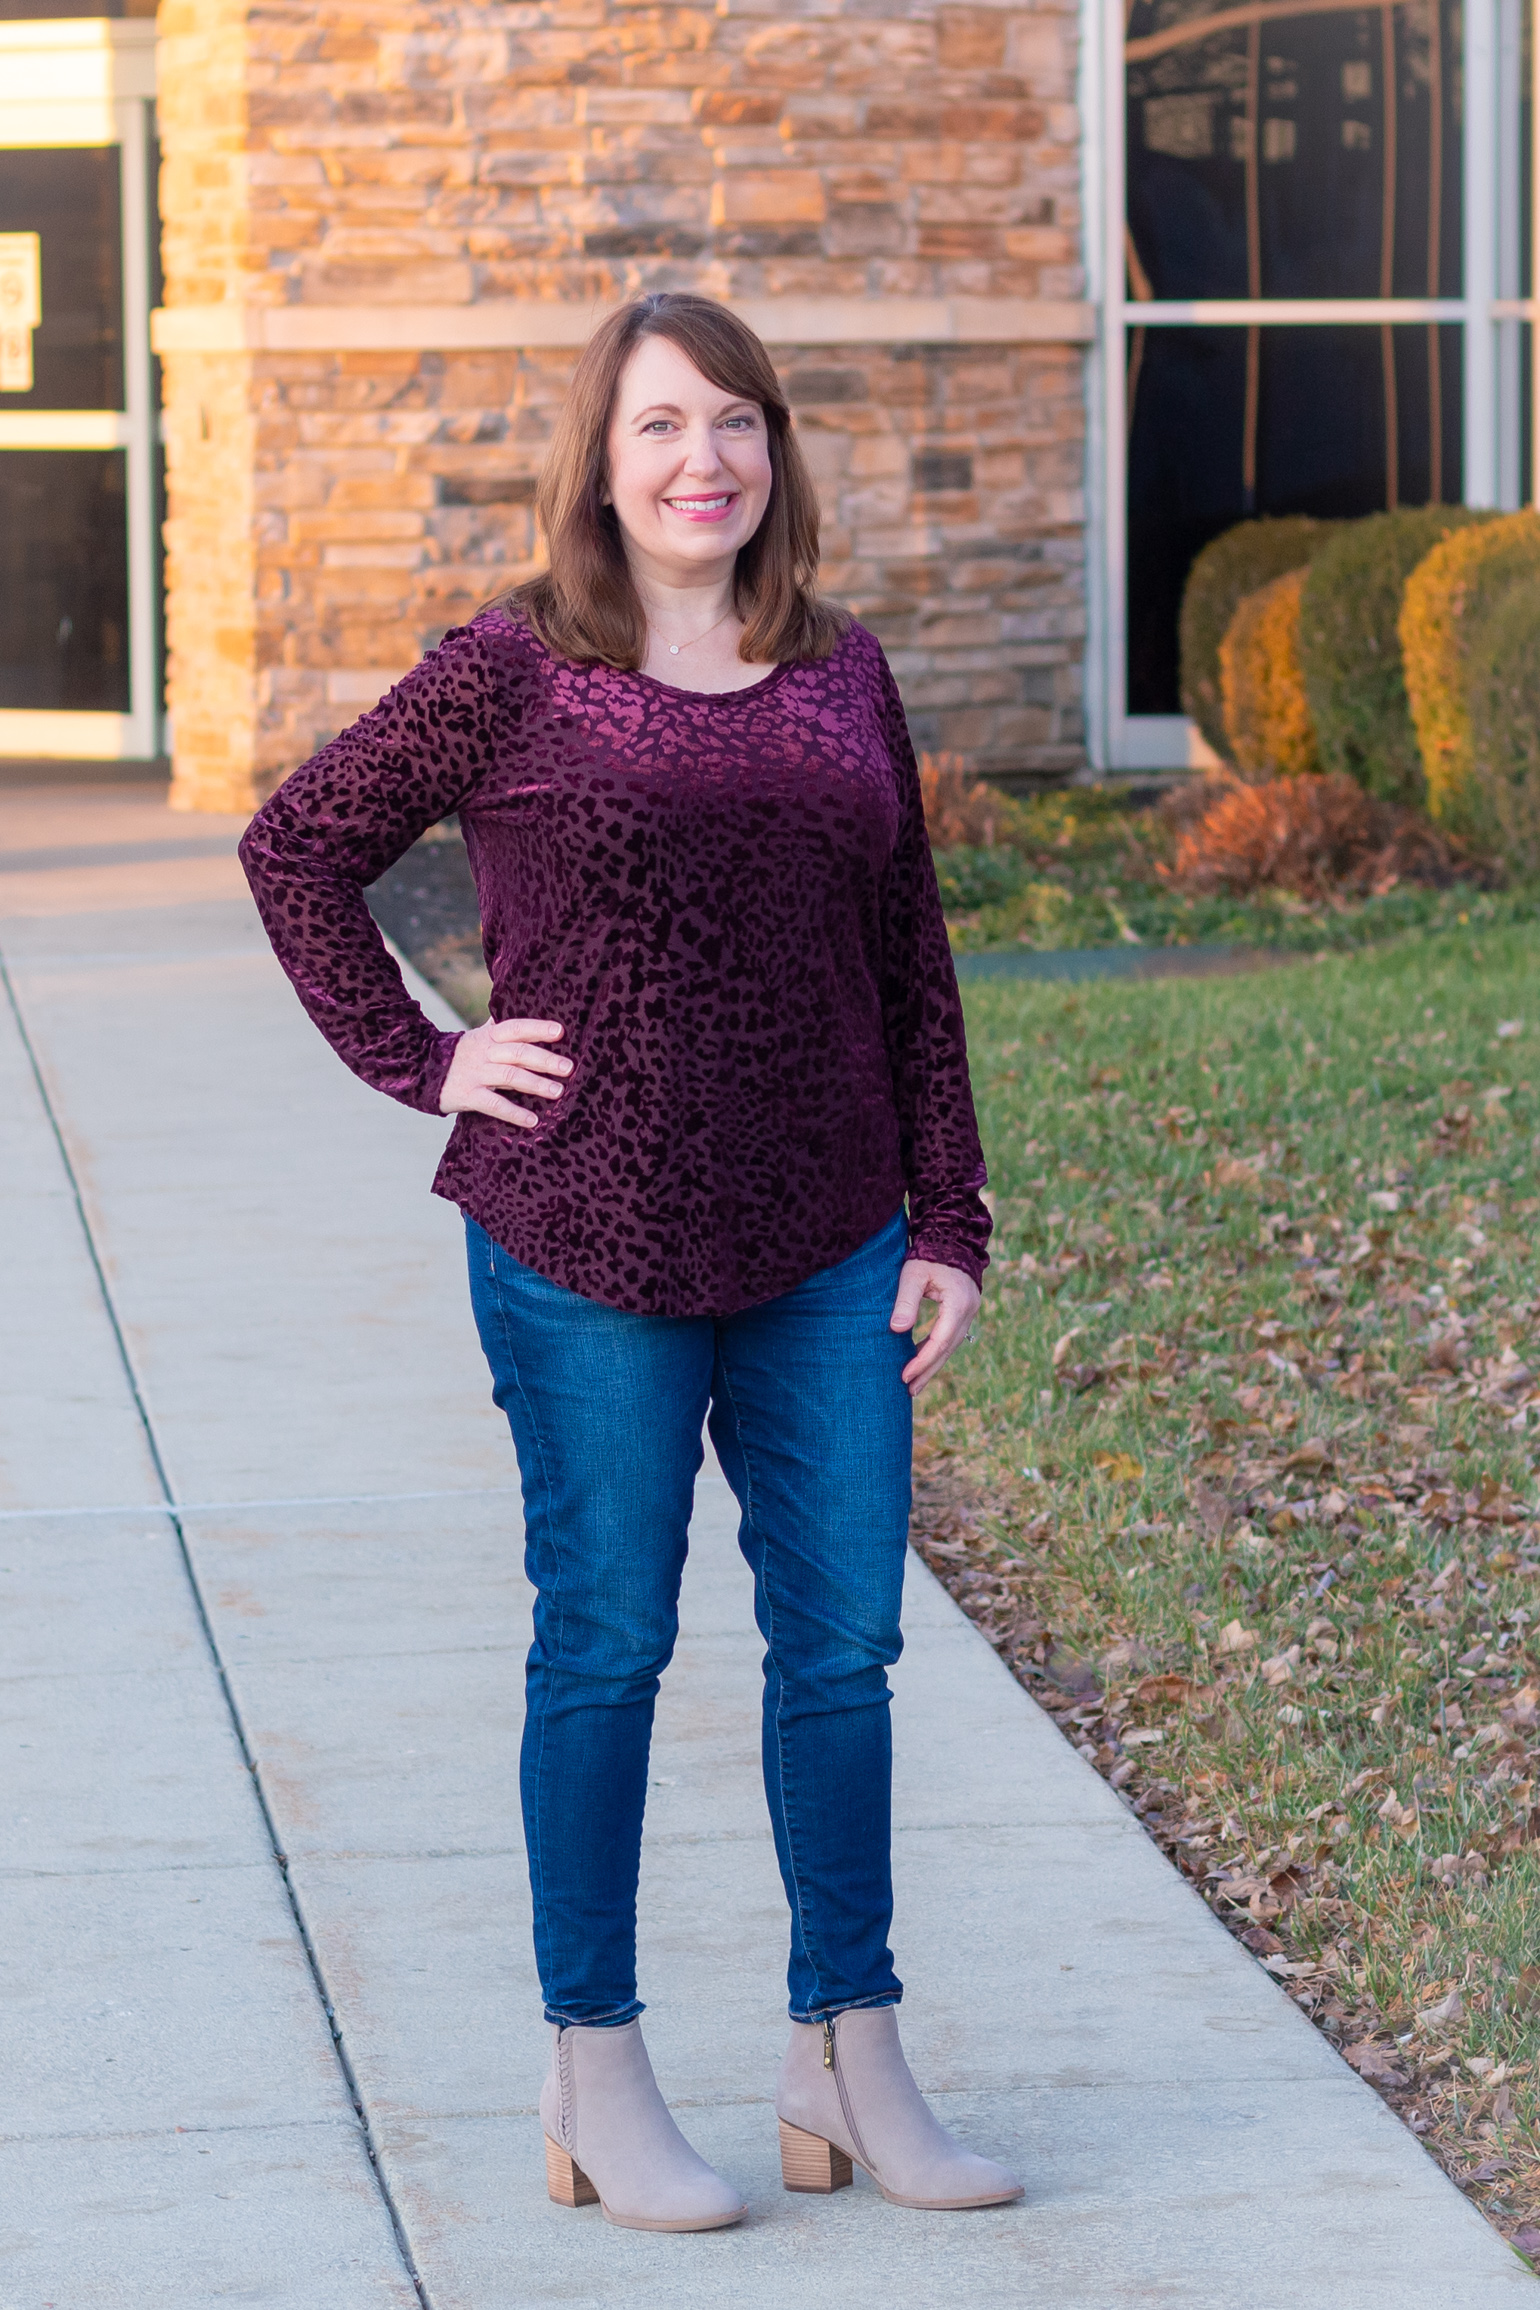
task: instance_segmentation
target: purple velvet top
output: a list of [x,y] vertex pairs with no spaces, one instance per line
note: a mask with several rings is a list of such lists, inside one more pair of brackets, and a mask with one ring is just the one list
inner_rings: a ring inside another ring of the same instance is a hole
[[313,1021],[361,1079],[417,1109],[435,1114],[456,1037],[433,1026],[409,994],[367,908],[363,890],[446,813],[458,812],[478,888],[494,1016],[559,1020],[573,1073],[533,1130],[472,1113],[458,1115],[434,1184],[520,1261],[563,1286],[618,1309],[665,1315],[725,1314],[777,1295],[853,1253],[908,1201],[912,1251],[980,1276],[990,1227],[958,998],[903,709],[878,642],[855,625],[827,661],[781,665],[752,687],[725,695],[683,692],[643,675],[557,659],[507,613],[491,609],[447,636],[381,703],[294,773],[254,818],[240,854],[273,946]]

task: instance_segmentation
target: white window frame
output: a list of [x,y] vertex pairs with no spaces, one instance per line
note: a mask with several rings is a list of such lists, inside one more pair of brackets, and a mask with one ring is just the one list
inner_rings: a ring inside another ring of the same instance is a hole
[[0,450],[122,449],[126,454],[129,712],[119,713],[0,709],[0,759],[147,760],[160,753],[162,734],[154,456],[157,430],[149,331],[151,230],[148,166],[155,86],[155,25],[147,19],[80,19],[0,21],[0,149],[114,146],[120,154],[125,407],[121,410],[9,410],[0,395]]
[[[1087,494],[1091,541],[1086,688],[1088,748],[1094,766],[1108,771],[1207,767],[1214,759],[1195,724],[1183,715],[1130,715],[1126,707],[1127,406],[1128,331],[1133,327],[1454,323],[1463,329],[1463,495],[1468,505],[1514,507],[1519,503],[1521,437],[1519,330],[1535,320],[1535,302],[1519,295],[1519,0],[1464,0],[1463,295],[1456,299],[1362,299],[1134,301],[1127,299],[1123,228],[1126,210],[1124,0],[1085,0],[1081,92],[1087,202],[1085,251],[1089,290],[1099,317],[1088,386]],[[1540,123],[1540,0],[1534,6],[1532,118]],[[1540,357],[1531,362],[1531,440],[1540,444]],[[1540,164],[1529,185],[1533,247],[1540,248]],[[1533,500],[1540,506],[1540,456],[1531,456]]]

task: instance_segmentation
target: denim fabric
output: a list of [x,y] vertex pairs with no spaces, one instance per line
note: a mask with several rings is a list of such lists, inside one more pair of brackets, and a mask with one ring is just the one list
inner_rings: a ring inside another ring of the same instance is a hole
[[637,2014],[636,1901],[654,1700],[676,1640],[678,1599],[704,1424],[741,1509],[739,1544],[754,1576],[756,1621],[764,1641],[763,1771],[775,1843],[791,1914],[789,2011],[804,2020],[902,1997],[887,1940],[891,1918],[889,1665],[896,1660],[910,1493],[911,1404],[899,1374],[913,1347],[888,1327],[908,1235],[902,1213],[851,1257],[772,1300],[718,1319],[625,1313],[579,1296],[527,1269],[467,1219],[472,1300],[498,1403],[510,1421],[523,1480],[527,1570],[536,1592],[520,1775],[538,1966],[549,2022],[620,2025]]

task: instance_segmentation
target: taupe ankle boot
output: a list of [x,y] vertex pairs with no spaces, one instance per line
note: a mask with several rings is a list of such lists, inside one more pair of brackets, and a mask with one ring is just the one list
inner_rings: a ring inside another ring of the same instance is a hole
[[675,2125],[657,2086],[637,2019],[619,2027],[553,2027],[552,2065],[540,2095],[540,2114],[546,2137],[548,2192],[554,2203],[574,2207],[599,2203],[605,2219],[618,2226],[657,2231],[696,2231],[738,2222],[747,2209],[735,2189],[698,2156]]
[[1001,2204],[1022,2196],[1024,2186],[1008,2170],[963,2148],[930,2112],[910,2072],[901,2047],[894,2007],[851,2009],[822,2024],[793,2024],[791,2041],[780,2068],[776,2093],[784,2187],[790,2191],[828,2192],[852,2182],[852,2162],[861,2165],[891,2204],[937,2210]]

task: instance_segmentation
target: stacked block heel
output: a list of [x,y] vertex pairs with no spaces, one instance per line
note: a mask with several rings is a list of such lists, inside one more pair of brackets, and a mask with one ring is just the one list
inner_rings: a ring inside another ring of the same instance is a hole
[[553,2203],[570,2208],[576,2208],[599,2204],[598,2192],[569,2154],[547,2136],[545,2141],[548,2196]]
[[789,2192],[827,2194],[850,2185],[853,2180],[853,2164],[848,2155],[822,2138],[803,2131],[780,2119],[779,2126],[783,2187]]

